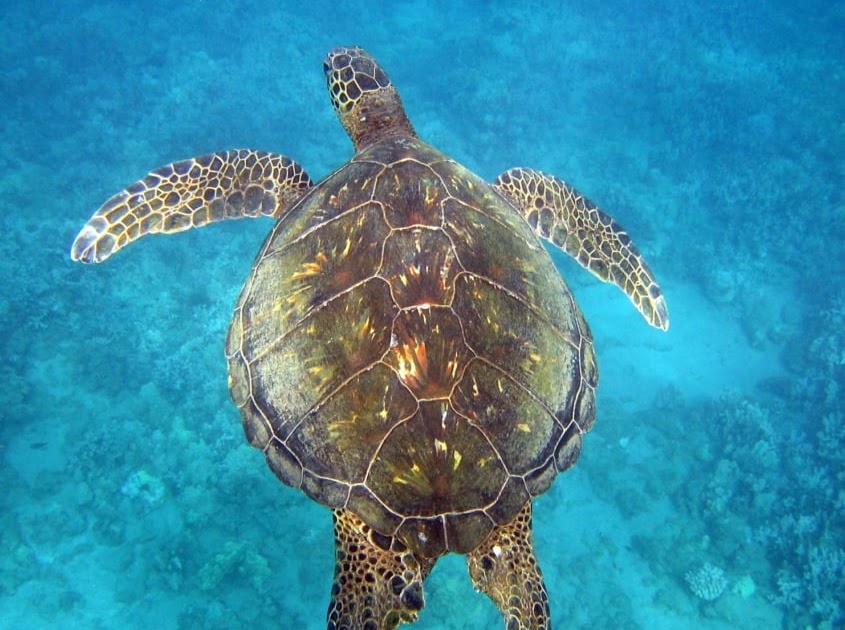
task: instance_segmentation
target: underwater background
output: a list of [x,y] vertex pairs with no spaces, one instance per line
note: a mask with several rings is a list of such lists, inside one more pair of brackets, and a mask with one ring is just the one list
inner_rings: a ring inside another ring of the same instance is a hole
[[[564,256],[553,254],[592,326],[599,363],[598,417],[579,462],[534,503],[536,544],[557,628],[845,628],[845,196],[845,4],[836,2],[637,1],[363,3],[255,1],[70,2],[5,2],[0,27],[0,209],[2,289],[0,304],[0,628],[324,628],[333,566],[330,512],[279,482],[242,436],[238,412],[228,398],[223,342],[234,301],[272,220],[235,221],[168,237],[149,237],[97,267],[72,263],[68,253],[75,234],[103,201],[156,166],[207,152],[246,147],[288,154],[319,180],[351,156],[351,147],[329,104],[320,65],[333,46],[360,44],[384,63],[420,136],[489,180],[513,165],[557,174],[593,199],[627,229],[652,267],[666,295],[672,322],[668,335],[647,326],[618,289],[601,283]],[[443,558],[426,584],[427,604],[415,628],[499,628],[493,604],[472,590],[462,557]]]

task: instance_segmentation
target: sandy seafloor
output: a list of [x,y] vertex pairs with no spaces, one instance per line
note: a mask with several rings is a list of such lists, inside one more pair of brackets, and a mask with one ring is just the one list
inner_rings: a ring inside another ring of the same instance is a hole
[[[845,4],[830,2],[713,2],[426,3],[243,2],[5,3],[0,29],[0,213],[2,266],[0,402],[0,626],[6,628],[323,628],[333,565],[329,512],[278,482],[246,441],[227,391],[223,341],[235,298],[271,220],[229,222],[176,236],[147,238],[100,266],[84,267],[68,259],[73,235],[103,200],[160,164],[216,150],[247,147],[290,154],[319,180],[352,154],[326,96],[320,60],[336,44],[359,44],[371,50],[388,69],[421,136],[489,180],[508,167],[526,165],[559,175],[589,195],[628,229],[661,281],[673,320],[668,335],[647,327],[620,292],[555,254],[593,329],[601,373],[597,422],[578,464],[536,502],[536,546],[547,579],[555,628],[750,629],[845,628],[845,420],[842,413],[845,372],[845,116]],[[500,623],[493,605],[472,591],[461,557],[443,559],[427,582],[427,603],[417,628],[497,628]],[[685,580],[707,566],[718,598],[707,602]]]

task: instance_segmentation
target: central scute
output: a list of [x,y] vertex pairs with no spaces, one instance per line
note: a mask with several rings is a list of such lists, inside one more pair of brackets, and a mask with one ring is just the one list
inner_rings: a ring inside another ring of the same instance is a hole
[[328,506],[349,508],[382,534],[396,536],[418,553],[432,557],[449,550],[464,552],[476,547],[494,526],[511,520],[529,498],[544,491],[558,472],[576,461],[582,434],[592,425],[595,373],[590,333],[561,276],[525,221],[482,180],[416,138],[397,137],[370,146],[308,193],[273,229],[239,298],[227,343],[233,398],[240,408],[249,443],[263,450],[276,476]]

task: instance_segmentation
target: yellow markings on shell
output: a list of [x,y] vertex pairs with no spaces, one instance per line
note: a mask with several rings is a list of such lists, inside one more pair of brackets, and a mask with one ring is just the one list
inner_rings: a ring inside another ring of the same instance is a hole
[[529,433],[531,432],[531,428],[529,424],[525,423],[518,423],[516,426],[518,430],[525,433]]
[[321,274],[329,261],[328,258],[324,252],[318,252],[315,257],[314,261],[303,262],[301,271],[294,272],[291,276],[291,280],[295,281],[315,276]]
[[441,454],[446,453],[448,446],[446,442],[442,440],[436,438],[434,439],[435,451],[436,453]]
[[423,371],[427,369],[427,351],[425,342],[413,340],[402,347],[402,351],[398,358],[398,373],[400,380],[407,385],[418,384]]
[[372,314],[368,313],[366,317],[360,324],[358,333],[360,338],[365,338],[372,330]]
[[490,328],[493,334],[498,334],[501,328],[500,323],[498,316],[498,313],[493,312],[488,314],[486,318],[486,322]]
[[340,257],[346,257],[349,253],[351,249],[352,243],[352,239],[348,237],[347,237],[345,245],[343,250],[340,255],[342,256]]
[[454,357],[447,362],[447,371],[449,375],[452,379],[456,378],[458,371],[460,367],[458,358],[456,350]]
[[360,419],[360,415],[354,412],[347,418],[339,419],[328,423],[328,432],[329,436],[332,440],[339,438],[346,427],[353,427]]
[[405,485],[422,481],[421,474],[421,468],[417,463],[413,463],[409,471],[406,475],[398,474],[393,477],[393,481]]
[[493,458],[492,456],[486,456],[488,457],[483,457],[478,460],[476,464],[477,466],[482,468],[486,466]]
[[523,340],[523,344],[528,351],[525,357],[521,363],[521,367],[526,373],[530,374],[534,372],[537,365],[542,362],[542,355],[535,351],[536,345],[528,340]]
[[453,470],[457,470],[459,466],[462,459],[462,457],[459,451],[455,450],[454,452],[453,450]]

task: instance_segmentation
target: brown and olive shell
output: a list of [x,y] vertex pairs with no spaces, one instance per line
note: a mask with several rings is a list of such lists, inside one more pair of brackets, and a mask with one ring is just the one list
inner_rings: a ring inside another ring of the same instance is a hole
[[431,558],[448,551],[467,552],[480,544],[494,525],[509,522],[531,497],[546,491],[556,474],[572,465],[580,453],[581,435],[593,424],[597,374],[591,336],[581,312],[547,252],[518,212],[477,176],[414,137],[391,137],[367,148],[317,186],[279,221],[265,242],[239,298],[227,341],[231,391],[251,445],[263,449],[270,467],[281,480],[327,506],[348,508],[382,534],[398,537],[413,550]]

